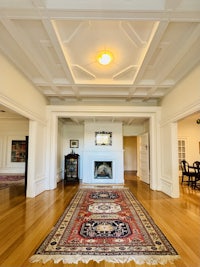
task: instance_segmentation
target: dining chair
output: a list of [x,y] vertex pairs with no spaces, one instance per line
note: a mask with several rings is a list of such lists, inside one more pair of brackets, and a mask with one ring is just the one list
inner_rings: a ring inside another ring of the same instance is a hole
[[197,183],[200,179],[200,161],[195,161],[193,164],[193,165],[195,172],[195,178],[192,185],[193,188],[198,188]]
[[[182,183],[185,182],[189,183],[188,184],[188,185],[192,185],[193,183],[193,178],[195,177],[196,173],[193,167],[192,169],[191,166],[189,164],[186,160],[182,160],[181,162],[182,178]],[[187,180],[184,180],[185,176]]]

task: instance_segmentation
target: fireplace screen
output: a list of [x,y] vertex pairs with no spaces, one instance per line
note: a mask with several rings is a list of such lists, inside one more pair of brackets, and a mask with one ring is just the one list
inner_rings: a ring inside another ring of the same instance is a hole
[[94,164],[94,178],[97,179],[112,179],[112,161],[95,161]]

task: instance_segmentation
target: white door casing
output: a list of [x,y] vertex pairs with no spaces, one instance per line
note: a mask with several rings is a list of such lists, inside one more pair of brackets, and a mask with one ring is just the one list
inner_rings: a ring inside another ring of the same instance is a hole
[[146,133],[140,136],[140,149],[139,147],[140,155],[140,179],[144,182],[148,184],[150,183],[149,174],[149,140],[148,133]]

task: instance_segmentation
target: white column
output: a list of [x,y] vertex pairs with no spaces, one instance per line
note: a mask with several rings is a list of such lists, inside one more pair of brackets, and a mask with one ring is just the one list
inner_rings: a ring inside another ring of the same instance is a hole
[[47,187],[50,191],[51,190],[57,187],[57,179],[56,181],[57,173],[57,148],[58,128],[58,118],[55,114],[50,112],[48,118],[47,138],[47,159],[46,163],[47,183]]
[[27,191],[26,193],[27,197],[34,197],[42,192],[46,190],[46,177],[45,173],[46,157],[46,127],[44,124],[38,123],[40,122],[30,120],[29,125],[29,140],[28,161],[28,166],[27,187]]
[[160,141],[159,122],[159,115],[158,113],[156,114],[152,114],[150,118],[150,130],[149,128],[150,134],[149,142],[150,146],[150,188],[153,190],[159,190],[159,181],[160,175],[159,177],[160,171],[160,145],[159,147]]
[[177,123],[167,123],[161,127],[161,190],[170,196],[175,198],[179,197],[179,186],[178,165],[178,151],[177,130]]

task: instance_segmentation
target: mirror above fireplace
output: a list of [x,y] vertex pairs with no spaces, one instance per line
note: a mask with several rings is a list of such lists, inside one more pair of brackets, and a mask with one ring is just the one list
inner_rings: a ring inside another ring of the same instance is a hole
[[95,132],[95,145],[101,145],[99,146],[106,145],[112,145],[112,132],[98,131],[100,132]]

